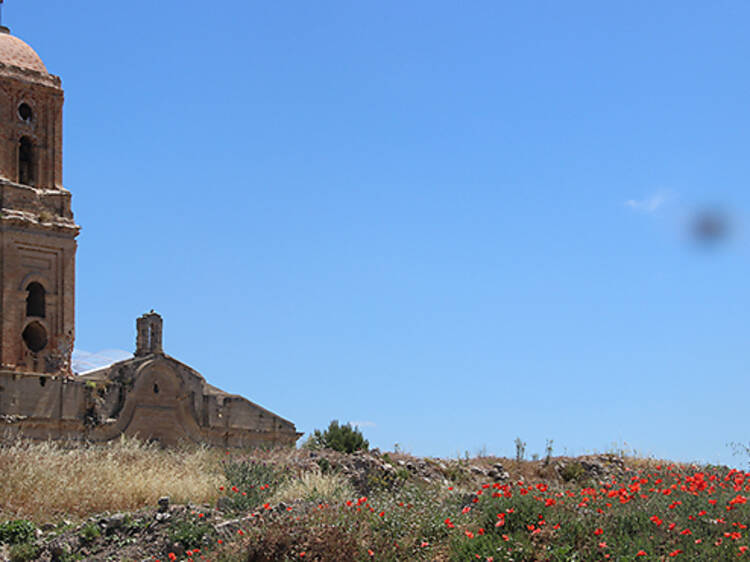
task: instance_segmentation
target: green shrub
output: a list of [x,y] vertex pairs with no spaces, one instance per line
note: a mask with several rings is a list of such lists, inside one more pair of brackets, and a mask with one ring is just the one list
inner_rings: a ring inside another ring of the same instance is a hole
[[331,472],[332,468],[330,462],[325,458],[319,458],[318,460],[317,458],[317,463],[321,471],[321,473],[326,474],[330,472]]
[[80,529],[79,534],[82,541],[87,544],[92,542],[101,536],[101,532],[99,528],[96,524],[92,522],[88,522]]
[[77,562],[84,559],[83,555],[78,553],[67,551],[69,550],[64,550],[58,557],[56,562]]
[[367,451],[369,448],[369,442],[363,436],[360,430],[348,423],[340,426],[338,420],[333,420],[324,432],[316,429],[305,444],[309,448],[315,449],[328,448],[344,453],[352,453],[358,450],[363,450]]
[[34,524],[26,520],[11,520],[0,523],[0,543],[4,543],[12,545],[21,544],[31,542],[35,534],[35,528]]
[[584,476],[586,472],[582,465],[578,462],[570,462],[564,466],[560,472],[560,476],[567,482],[576,482]]
[[267,502],[271,495],[288,477],[288,470],[281,470],[271,464],[250,459],[252,460],[231,460],[222,462],[223,472],[229,484],[229,489],[225,491],[232,503],[232,508],[236,511],[246,511],[251,510]]
[[187,550],[203,546],[204,537],[212,537],[215,533],[214,529],[210,525],[199,520],[185,519],[176,522],[169,528],[168,535],[171,543],[179,543]]
[[39,548],[35,545],[31,543],[24,543],[20,544],[17,544],[11,547],[9,554],[9,558],[10,562],[30,562],[38,559],[39,552]]

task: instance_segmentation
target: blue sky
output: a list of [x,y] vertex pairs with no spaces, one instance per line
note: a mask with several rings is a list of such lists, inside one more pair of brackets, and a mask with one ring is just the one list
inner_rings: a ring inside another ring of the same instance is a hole
[[[65,88],[65,178],[80,225],[77,273],[77,349],[87,352],[133,349],[135,317],[153,307],[165,317],[165,351],[201,371],[212,384],[248,397],[291,420],[305,433],[338,420],[359,422],[372,445],[391,450],[395,443],[414,454],[440,456],[479,452],[512,456],[517,435],[528,443],[528,453],[543,453],[546,438],[554,439],[555,452],[574,454],[623,446],[653,456],[738,465],[726,442],[747,441],[750,247],[743,226],[750,208],[748,22],[750,5],[745,1],[521,2],[294,2],[186,1],[132,2],[8,0],[3,21],[37,51]],[[688,225],[704,209],[719,209],[732,224],[730,234],[707,246],[692,239]]]

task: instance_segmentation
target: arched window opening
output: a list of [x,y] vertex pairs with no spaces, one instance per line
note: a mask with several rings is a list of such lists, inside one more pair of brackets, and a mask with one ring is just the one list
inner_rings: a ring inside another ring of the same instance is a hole
[[31,108],[26,102],[20,104],[18,111],[19,116],[23,121],[28,122],[32,120],[33,116],[33,112]]
[[19,142],[18,157],[18,179],[19,183],[27,185],[33,185],[34,179],[33,150],[33,142],[27,137],[22,137]]
[[47,344],[47,336],[45,328],[38,322],[33,322],[26,327],[22,335],[24,341],[29,350],[33,352],[38,352],[44,349]]
[[46,292],[43,286],[37,282],[33,282],[28,285],[27,290],[28,293],[26,301],[26,316],[45,317],[45,300]]

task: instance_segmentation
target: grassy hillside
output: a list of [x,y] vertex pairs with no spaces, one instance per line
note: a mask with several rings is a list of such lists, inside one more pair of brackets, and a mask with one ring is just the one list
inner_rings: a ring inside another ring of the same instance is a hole
[[749,558],[750,473],[723,467],[703,467],[612,455],[521,461],[485,457],[466,459],[422,459],[399,453],[363,452],[347,455],[328,450],[225,451],[195,447],[167,450],[125,439],[108,445],[67,447],[46,443],[16,442],[0,446],[0,529],[1,555],[11,560],[335,560],[517,560],[732,560]]

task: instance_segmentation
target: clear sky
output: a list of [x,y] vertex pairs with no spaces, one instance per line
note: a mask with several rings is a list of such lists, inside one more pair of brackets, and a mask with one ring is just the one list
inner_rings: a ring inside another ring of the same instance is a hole
[[[65,181],[80,225],[77,273],[77,348],[82,352],[133,351],[136,317],[152,308],[165,316],[165,350],[225,390],[240,393],[312,432],[334,419],[357,422],[373,446],[439,457],[478,452],[512,456],[517,435],[541,455],[548,437],[561,455],[628,447],[644,455],[738,465],[726,443],[749,440],[750,245],[743,226],[750,211],[750,33],[750,4],[744,0],[466,2],[382,0],[377,2],[196,0],[137,2],[90,0],[7,0],[3,22],[36,50],[65,87]],[[708,245],[691,238],[690,223],[706,209],[725,214],[731,229]]]

